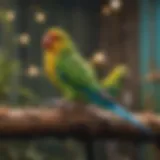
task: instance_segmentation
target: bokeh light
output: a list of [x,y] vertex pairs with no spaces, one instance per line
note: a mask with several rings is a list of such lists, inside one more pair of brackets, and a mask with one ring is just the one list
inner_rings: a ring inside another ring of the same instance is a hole
[[23,33],[19,36],[19,40],[20,44],[24,45],[28,45],[30,42],[30,35],[27,33]]
[[35,12],[34,18],[35,16],[35,21],[38,23],[45,23],[46,19],[46,14],[43,12]]
[[119,10],[120,9],[122,5],[122,1],[120,0],[110,0],[110,7],[114,10]]
[[15,11],[11,10],[10,10],[6,12],[6,17],[9,22],[11,22],[15,20],[16,16],[16,15]]
[[40,71],[38,67],[35,65],[31,65],[27,68],[26,73],[28,77],[38,77],[40,75]]
[[112,15],[111,14],[112,10],[111,9],[108,5],[104,5],[102,8],[102,9],[101,13],[106,16]]
[[97,52],[93,55],[92,60],[92,62],[97,65],[101,65],[105,63],[107,63],[107,58],[104,52]]

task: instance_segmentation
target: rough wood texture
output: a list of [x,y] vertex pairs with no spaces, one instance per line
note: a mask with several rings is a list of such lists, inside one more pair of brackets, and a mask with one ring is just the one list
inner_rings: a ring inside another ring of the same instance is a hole
[[[83,108],[77,107],[70,107],[64,108],[66,107],[54,108],[34,108],[22,109],[0,108],[0,138],[25,138],[29,137],[30,138],[34,137],[35,138],[41,136],[56,136],[61,138],[70,136],[81,139],[85,140],[97,138],[114,138],[127,139],[136,141],[145,140],[153,140],[153,137],[148,137],[142,133],[140,133],[137,129],[111,113],[92,106],[92,107]],[[139,114],[135,114],[136,118],[137,118],[143,123],[153,128],[153,130],[157,133],[156,138],[159,138],[158,133],[160,133],[160,117],[150,114],[143,113]]]

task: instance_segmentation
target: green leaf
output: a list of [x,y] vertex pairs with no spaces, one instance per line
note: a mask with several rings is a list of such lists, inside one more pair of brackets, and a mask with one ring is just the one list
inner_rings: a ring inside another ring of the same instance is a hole
[[34,92],[33,94],[33,91],[28,88],[25,88],[21,86],[20,85],[19,90],[20,95],[29,100],[33,100],[37,101],[38,97]]

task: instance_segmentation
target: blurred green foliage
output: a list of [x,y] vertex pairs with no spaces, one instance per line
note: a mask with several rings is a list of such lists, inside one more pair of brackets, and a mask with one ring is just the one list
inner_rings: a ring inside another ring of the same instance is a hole
[[[46,158],[51,160],[54,159],[58,160],[69,159],[73,156],[73,150],[75,154],[77,151],[77,148],[75,151],[76,145],[71,141],[59,141],[55,139],[48,139],[50,140],[45,139],[45,141],[41,140],[37,141],[32,140],[26,141],[16,141],[18,140],[10,141],[2,141],[0,144],[0,159],[3,160],[12,160],[10,159],[17,160],[41,160],[46,159]],[[14,59],[10,58],[9,53],[3,50],[0,50],[0,101],[1,103],[5,103],[9,100],[9,96],[12,91],[13,93],[15,89],[19,96],[18,100],[16,104],[21,104],[21,106],[23,106],[22,104],[30,103],[30,104],[34,102],[38,99],[37,97],[32,90],[19,84],[15,87],[13,87],[14,83],[12,83],[14,77],[17,76],[23,76],[23,72],[21,68],[20,62],[16,59]]]
[[[0,146],[0,159],[3,160],[46,160],[44,159],[53,160],[67,160],[65,159],[71,160],[80,159],[82,160],[84,155],[83,152],[83,147],[78,143],[72,140],[60,141],[53,138],[49,138],[51,139],[40,140],[36,141],[38,140],[20,141],[16,140],[12,141],[1,141]],[[17,59],[12,57],[10,52],[4,49],[1,49],[0,52],[0,102],[1,104],[8,103],[9,97],[10,94],[15,92],[18,93],[18,97],[16,104],[18,105],[25,106],[22,104],[31,104],[36,103],[39,99],[37,95],[36,94],[35,95],[33,90],[23,86],[19,83],[18,82],[15,88],[13,81],[15,77],[19,77],[23,76],[24,72],[21,67],[20,61]]]
[[[85,156],[84,155],[81,150],[83,148],[76,142],[71,140],[61,141],[52,138],[48,139],[35,141],[34,140],[24,141],[16,141],[18,140],[10,141],[2,141],[0,144],[0,159],[3,160],[12,160],[10,159],[17,160],[41,160],[46,159],[53,160],[51,159],[62,160],[67,160],[76,159],[78,160],[81,156]],[[9,95],[10,95],[12,91],[14,94],[14,88],[20,97],[16,100],[18,100],[16,104],[21,104],[22,107],[23,105],[22,104],[30,103],[30,104],[38,100],[37,96],[36,96],[32,90],[19,84],[16,87],[12,86],[16,84],[12,83],[14,76],[22,76],[23,72],[21,68],[20,62],[16,59],[14,59],[10,58],[9,53],[3,50],[0,50],[0,103],[6,103],[9,99]],[[83,154],[78,154],[78,153],[82,153]],[[85,158],[80,158],[83,159]]]
[[[34,89],[30,89],[26,86],[21,85],[20,81],[21,77],[25,77],[23,68],[22,70],[20,61],[17,58],[17,47],[18,43],[17,39],[17,35],[15,31],[15,25],[13,21],[9,21],[7,15],[8,9],[0,7],[0,30],[2,27],[1,33],[1,37],[2,42],[0,48],[0,104],[8,103],[8,102],[12,104],[12,96],[16,97],[16,104],[11,106],[14,107],[17,105],[26,106],[23,104],[30,104],[41,103],[40,99]],[[44,159],[51,160],[81,160],[85,159],[84,156],[83,145],[75,141],[71,140],[67,140],[61,141],[54,138],[45,138],[47,139],[37,140],[20,141],[16,140],[8,140],[0,141],[0,160],[46,160]],[[15,100],[14,103],[15,104]]]
[[[11,92],[15,92],[13,90],[13,86],[12,79],[13,81],[13,76],[18,76],[22,73],[21,70],[20,63],[19,61],[15,59],[11,59],[8,55],[8,53],[3,51],[0,51],[0,101],[2,102],[6,102],[8,100],[8,96]],[[18,84],[16,88],[17,91],[20,97],[19,99],[23,99],[23,103],[24,102],[31,101],[33,101],[37,99],[37,97],[33,92],[33,91],[26,87],[24,87],[19,84]],[[20,101],[18,102],[22,102],[22,101]]]

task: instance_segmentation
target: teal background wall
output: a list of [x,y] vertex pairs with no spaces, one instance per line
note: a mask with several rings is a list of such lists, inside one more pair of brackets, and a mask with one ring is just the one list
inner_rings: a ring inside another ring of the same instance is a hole
[[[152,69],[159,70],[160,68],[160,44],[159,46],[160,38],[160,1],[158,0],[153,1],[151,0],[141,0],[139,4],[140,4],[140,18],[139,22],[140,28],[139,32],[140,40],[140,46],[139,44],[140,51],[140,55],[139,53],[140,59],[140,66],[141,84],[142,88],[141,92],[142,100],[142,105],[143,105],[145,101],[145,97],[149,94],[153,93],[152,96],[152,101],[154,98],[154,103],[152,107],[157,111],[160,111],[160,104],[159,100],[160,96],[160,84],[158,83],[146,83],[144,80],[144,76],[146,76]],[[153,68],[150,67],[152,66]]]
[[[155,112],[160,112],[160,83],[149,83],[145,82],[144,78],[147,74],[151,72],[160,70],[160,1],[158,0],[140,0],[139,7],[140,14],[139,23],[140,30],[139,31],[140,42],[139,45],[139,53],[140,59],[139,59],[141,82],[141,104],[145,110],[146,105],[147,106]],[[154,154],[152,151],[151,147],[147,148],[143,146],[141,146],[139,159],[146,159],[150,160],[151,159],[155,159]],[[148,104],[146,103],[151,102]]]

